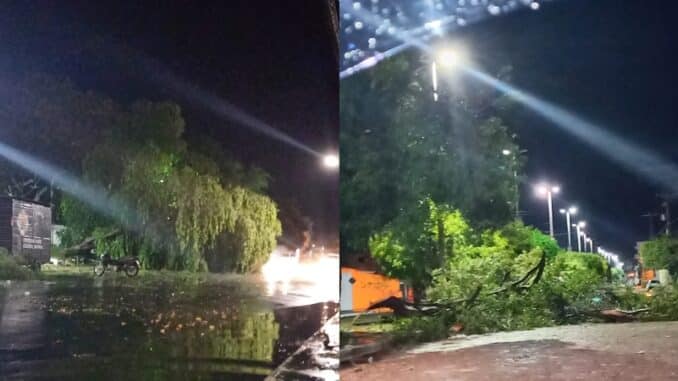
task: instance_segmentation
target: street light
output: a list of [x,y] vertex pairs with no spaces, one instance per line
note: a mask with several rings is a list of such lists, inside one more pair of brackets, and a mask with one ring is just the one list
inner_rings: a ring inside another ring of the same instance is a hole
[[556,185],[552,185],[544,183],[540,183],[542,184],[537,185],[535,189],[536,192],[539,197],[545,197],[548,203],[549,221],[549,227],[550,237],[554,239],[553,216],[553,205],[552,200],[553,194],[558,194],[560,191],[560,187]]
[[442,67],[449,68],[455,68],[460,66],[468,62],[468,55],[466,49],[458,45],[446,47],[441,49],[437,52],[435,61]]
[[583,250],[582,252],[586,252],[588,251],[587,247],[588,237],[584,231],[582,231],[582,235],[581,238],[582,242]]
[[577,208],[573,206],[567,209],[560,209],[560,214],[565,214],[566,218],[567,229],[568,239],[568,251],[572,251],[571,230],[572,225],[571,222],[571,215],[575,215],[577,212]]
[[337,169],[339,166],[339,159],[338,155],[334,154],[326,154],[323,158],[322,160],[325,167],[331,169]]
[[590,249],[589,249],[592,254],[593,252],[593,241],[589,236],[586,241],[589,245]]
[[438,68],[449,69],[457,69],[459,66],[468,62],[468,55],[466,49],[460,46],[456,45],[454,46],[450,46],[439,48],[431,62],[431,70],[434,101],[438,101],[439,97],[438,84]]
[[581,245],[581,237],[585,236],[584,232],[580,229],[582,229],[586,226],[586,222],[585,221],[581,221],[576,224],[571,225],[576,228],[577,242],[578,248],[578,252],[582,252]]

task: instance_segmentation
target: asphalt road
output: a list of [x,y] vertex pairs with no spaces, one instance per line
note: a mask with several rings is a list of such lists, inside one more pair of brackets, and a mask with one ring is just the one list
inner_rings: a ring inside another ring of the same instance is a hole
[[534,380],[678,380],[678,322],[652,322],[654,323],[592,324],[544,328],[532,330],[458,337],[439,342],[421,345],[402,352],[396,352],[382,356],[371,363],[359,364],[343,368],[340,374],[343,381],[387,380],[391,381],[416,380],[434,381],[443,380],[473,381]]
[[[0,380],[31,380],[54,379],[83,380],[117,380],[132,377],[174,380],[200,380],[229,379],[261,381],[294,353],[337,312],[336,292],[332,294],[309,279],[294,279],[283,285],[278,282],[268,282],[255,276],[210,276],[201,281],[165,273],[151,273],[134,278],[112,273],[99,278],[86,274],[53,276],[49,281],[3,282],[0,286]],[[324,368],[331,380],[338,366],[336,355]],[[311,351],[307,357],[321,356],[320,351]],[[302,366],[295,370],[308,370]]]

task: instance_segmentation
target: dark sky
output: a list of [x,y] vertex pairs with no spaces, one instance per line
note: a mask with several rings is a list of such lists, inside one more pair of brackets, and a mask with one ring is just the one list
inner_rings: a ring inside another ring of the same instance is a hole
[[11,75],[37,71],[72,79],[80,88],[105,93],[125,103],[144,98],[155,100],[173,99],[182,106],[187,124],[187,139],[205,133],[221,141],[237,158],[264,168],[273,175],[272,192],[275,198],[294,198],[304,213],[313,218],[317,232],[336,236],[338,221],[338,175],[327,172],[313,156],[205,110],[201,99],[191,98],[173,89],[173,80],[163,74],[156,78],[155,74],[169,72],[202,91],[226,100],[317,151],[338,151],[338,89],[336,43],[325,1],[301,0],[293,2],[228,0],[211,2],[177,1],[152,2],[148,1],[26,1],[4,2],[0,12],[0,75]]
[[[678,6],[671,2],[650,2],[642,0],[562,0],[542,6],[538,12],[523,11],[482,22],[459,31],[454,35],[468,46],[474,59],[489,73],[506,63],[513,66],[512,84],[558,104],[634,144],[657,153],[673,163],[678,162],[678,109],[675,96],[678,85],[678,26],[674,20]],[[658,211],[661,202],[656,195],[666,190],[613,162],[598,149],[578,139],[521,106],[516,106],[507,117],[507,122],[519,135],[519,143],[528,150],[526,174],[530,183],[545,179],[559,182],[563,189],[561,197],[555,201],[555,210],[573,202],[582,210],[582,218],[590,222],[592,235],[599,245],[622,254],[628,259],[633,255],[635,242],[648,238],[648,221],[640,216],[650,211]],[[526,211],[525,221],[547,230],[546,202],[536,199],[531,187],[525,186],[522,193],[522,209]],[[563,217],[556,215],[556,233],[564,234],[566,227]],[[604,145],[609,142],[601,141],[594,144]]]

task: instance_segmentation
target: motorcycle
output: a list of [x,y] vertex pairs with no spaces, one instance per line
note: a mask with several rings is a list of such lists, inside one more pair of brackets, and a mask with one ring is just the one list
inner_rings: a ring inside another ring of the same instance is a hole
[[109,254],[105,253],[101,257],[100,261],[95,265],[94,270],[94,274],[97,276],[102,276],[109,267],[115,268],[115,271],[118,272],[124,271],[128,277],[133,277],[137,275],[140,269],[140,264],[139,260],[135,257],[125,257],[118,259],[113,259]]

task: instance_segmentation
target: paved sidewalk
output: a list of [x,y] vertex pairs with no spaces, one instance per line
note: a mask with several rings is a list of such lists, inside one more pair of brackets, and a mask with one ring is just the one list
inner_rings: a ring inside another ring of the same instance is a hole
[[342,368],[341,381],[352,381],[387,380],[391,381],[412,380],[432,381],[443,380],[475,381],[534,380],[678,380],[678,321],[655,323],[607,324],[553,327],[533,330],[461,337],[415,347],[406,352],[388,354],[371,364],[363,364]]

